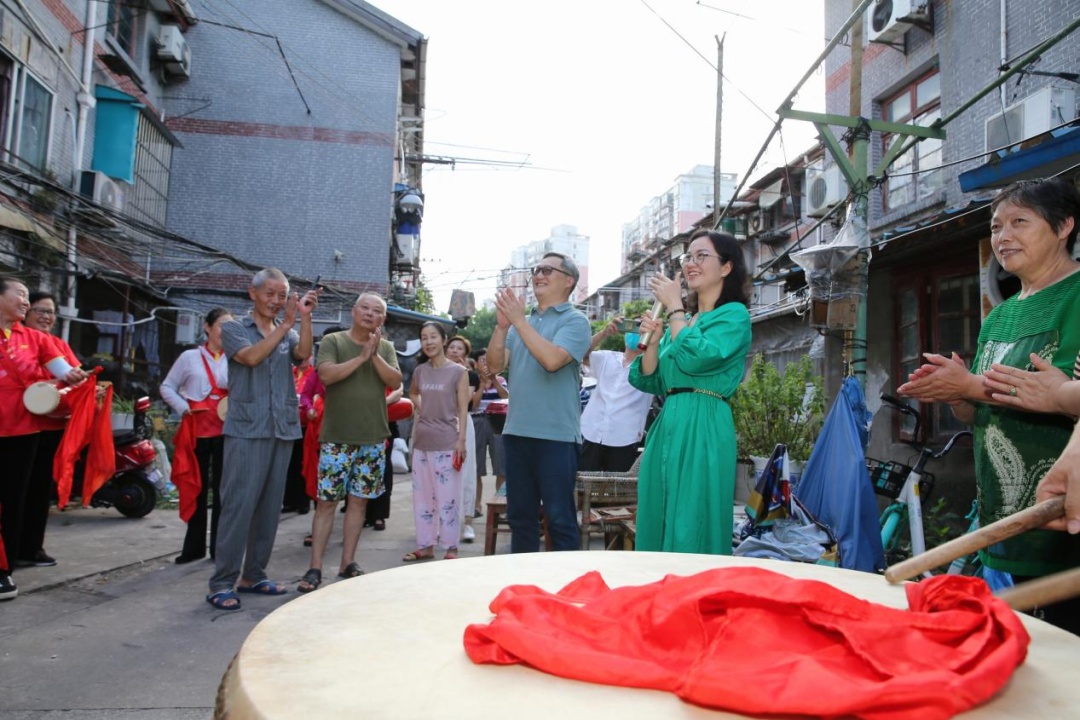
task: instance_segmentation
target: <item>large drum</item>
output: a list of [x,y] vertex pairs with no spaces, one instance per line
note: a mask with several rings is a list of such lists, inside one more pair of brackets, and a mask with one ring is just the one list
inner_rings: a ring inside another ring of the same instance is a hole
[[485,410],[485,414],[493,430],[496,435],[501,435],[504,428],[508,412],[508,399],[500,399],[491,401]]
[[[384,570],[325,586],[317,592],[279,606],[252,630],[226,673],[217,697],[216,718],[273,720],[306,717],[328,720],[356,718],[360,702],[363,717],[404,719],[441,717],[508,718],[508,701],[514,701],[514,720],[570,718],[717,720],[742,716],[687,704],[671,693],[567,680],[523,666],[474,665],[463,648],[463,633],[468,624],[491,622],[490,602],[509,584],[535,585],[553,592],[587,572],[598,570],[611,588],[654,582],[670,574],[687,575],[719,567],[763,567],[791,577],[824,582],[855,596],[892,607],[907,608],[904,585],[890,585],[881,576],[809,564],[746,558],[669,553],[595,551],[496,555],[451,562],[432,562]],[[966,720],[1064,718],[1076,711],[1076,661],[1080,654],[1080,638],[1026,616],[1020,617],[1032,639],[1026,659],[997,697],[963,715]],[[339,671],[355,658],[357,647],[380,647],[380,662],[368,664],[361,674]]]

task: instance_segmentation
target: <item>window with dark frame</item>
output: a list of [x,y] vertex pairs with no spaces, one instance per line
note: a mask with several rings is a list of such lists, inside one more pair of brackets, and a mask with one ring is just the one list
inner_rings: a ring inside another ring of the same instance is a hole
[[[981,318],[981,300],[978,274],[969,261],[958,261],[929,272],[897,275],[894,288],[896,328],[894,366],[896,387],[906,381],[910,373],[924,363],[923,352],[933,352],[949,357],[955,351],[970,368],[976,350]],[[906,416],[898,417],[896,429],[899,439],[939,443],[966,426],[954,418],[947,403],[933,403],[923,408],[917,401],[911,404],[923,414],[924,429],[922,438],[912,438],[914,422]]]
[[141,53],[139,40],[143,17],[146,13],[145,0],[116,0],[108,5],[107,29],[109,34],[129,58],[133,60],[138,60]]
[[[941,188],[941,174],[938,169],[942,163],[942,140],[927,138],[916,143],[894,161],[887,171],[887,178],[882,195],[885,213],[896,210],[938,192]],[[894,95],[881,102],[883,120],[927,127],[941,118],[940,97],[940,74],[935,70],[911,83]],[[893,134],[882,134],[882,153],[887,152],[897,137]]]

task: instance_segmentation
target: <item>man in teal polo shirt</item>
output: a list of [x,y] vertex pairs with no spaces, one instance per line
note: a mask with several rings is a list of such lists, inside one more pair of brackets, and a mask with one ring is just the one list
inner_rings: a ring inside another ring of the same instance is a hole
[[531,272],[537,306],[528,314],[522,300],[509,288],[497,293],[497,325],[488,347],[488,368],[497,373],[509,365],[513,396],[503,434],[506,475],[508,521],[512,531],[511,548],[512,553],[535,552],[539,549],[539,512],[542,503],[555,550],[578,550],[580,539],[574,491],[580,440],[580,364],[591,342],[591,328],[587,318],[568,301],[579,279],[579,271],[570,257],[549,252]]

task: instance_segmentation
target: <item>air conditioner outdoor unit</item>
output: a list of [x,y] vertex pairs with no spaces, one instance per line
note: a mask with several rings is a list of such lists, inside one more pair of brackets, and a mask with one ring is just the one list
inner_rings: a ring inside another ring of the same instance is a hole
[[103,173],[95,171],[83,171],[81,186],[81,193],[97,204],[120,212],[124,210],[126,192],[123,184],[112,179]]
[[985,151],[990,152],[1041,134],[1076,117],[1076,97],[1073,89],[1051,87],[1047,86],[1005,109],[1005,111],[987,118],[985,122]]
[[916,24],[924,24],[930,21],[929,1],[925,0],[876,0],[868,12],[868,38],[870,42],[891,43],[900,40],[906,31]]
[[823,217],[836,205],[843,201],[847,194],[847,185],[838,165],[831,165],[823,169],[807,168],[806,214],[810,217]]
[[161,31],[157,41],[157,56],[168,73],[189,77],[191,69],[191,52],[179,26],[171,25],[161,26]]

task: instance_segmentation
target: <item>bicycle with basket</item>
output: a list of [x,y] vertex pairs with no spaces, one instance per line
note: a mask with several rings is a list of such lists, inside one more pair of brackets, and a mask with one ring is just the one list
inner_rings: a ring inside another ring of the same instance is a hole
[[882,392],[881,399],[891,409],[914,418],[913,439],[905,442],[920,452],[913,466],[895,461],[882,461],[867,457],[866,462],[875,492],[892,500],[880,515],[881,537],[887,563],[891,565],[907,556],[903,542],[905,529],[910,539],[910,553],[917,556],[926,550],[922,510],[922,503],[928,499],[934,488],[935,476],[925,470],[927,462],[945,457],[953,448],[958,439],[973,436],[970,431],[961,431],[954,434],[940,450],[918,443],[922,419],[919,412],[898,398]]

